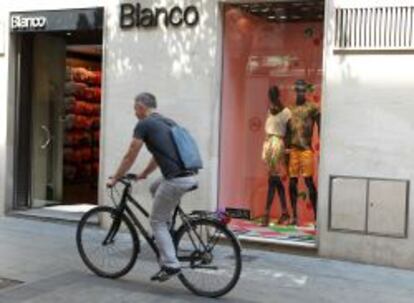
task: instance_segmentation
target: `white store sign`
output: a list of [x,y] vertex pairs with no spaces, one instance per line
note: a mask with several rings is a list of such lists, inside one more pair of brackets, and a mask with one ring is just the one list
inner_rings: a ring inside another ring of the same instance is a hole
[[12,30],[27,29],[40,29],[44,28],[47,24],[47,18],[43,16],[30,17],[26,17],[17,15],[16,16],[12,16],[11,21],[11,26]]

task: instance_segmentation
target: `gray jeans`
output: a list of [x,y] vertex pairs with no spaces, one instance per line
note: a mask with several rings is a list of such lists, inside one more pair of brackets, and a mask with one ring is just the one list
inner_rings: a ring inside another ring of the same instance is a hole
[[166,180],[167,179],[161,178],[157,179],[150,187],[151,194],[153,195],[154,199],[150,221],[156,243],[160,253],[160,265],[175,268],[179,268],[180,264],[177,258],[174,244],[169,230],[172,218],[173,212],[178,205],[183,194],[198,183],[194,176],[189,177],[185,177]]

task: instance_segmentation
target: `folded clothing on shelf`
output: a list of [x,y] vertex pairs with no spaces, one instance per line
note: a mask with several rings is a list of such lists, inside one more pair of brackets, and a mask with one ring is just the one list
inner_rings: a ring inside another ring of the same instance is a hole
[[77,129],[77,130],[84,129],[82,130],[91,129],[99,129],[100,127],[100,117],[94,117],[79,115],[72,114],[68,114],[65,119],[65,130],[67,131]]
[[83,97],[90,102],[99,103],[101,102],[101,89],[98,87],[88,87],[84,90],[83,95]]
[[65,83],[64,92],[65,96],[71,96],[80,97],[84,96],[85,92],[85,90],[88,88],[87,84],[79,82],[70,81]]
[[87,145],[91,145],[92,143],[92,134],[88,132],[74,130],[66,133],[64,141],[65,146],[74,146]]
[[[90,176],[97,177],[99,173],[99,143],[100,137],[101,91],[100,87],[102,75],[100,71],[92,71],[82,67],[73,67],[67,66],[66,71],[66,77],[64,107],[65,113],[64,158],[64,177],[71,182],[91,182]],[[96,178],[92,178],[96,183]]]
[[65,101],[65,109],[67,114],[89,115],[99,116],[100,114],[100,105],[98,104],[94,104],[76,99],[72,97],[73,98],[66,98]]
[[65,162],[72,163],[81,163],[92,160],[92,149],[87,147],[81,148],[65,147],[64,150],[64,158]]

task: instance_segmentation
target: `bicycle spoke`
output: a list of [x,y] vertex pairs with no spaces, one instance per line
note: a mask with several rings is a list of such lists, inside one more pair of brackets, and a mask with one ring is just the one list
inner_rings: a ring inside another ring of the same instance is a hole
[[[216,235],[218,235],[215,240],[213,245],[210,246],[210,244],[207,244],[207,249],[208,251],[212,251],[217,243],[218,243],[219,239],[218,229],[217,228],[215,234],[211,237],[209,238],[211,239]],[[207,241],[207,243],[210,243],[210,241]]]

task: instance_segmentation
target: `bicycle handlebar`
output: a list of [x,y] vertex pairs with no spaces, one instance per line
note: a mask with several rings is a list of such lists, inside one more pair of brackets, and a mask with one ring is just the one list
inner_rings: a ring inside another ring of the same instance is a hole
[[119,179],[118,181],[125,185],[130,185],[131,183],[131,181],[136,181],[138,176],[135,174],[129,173]]
[[[117,182],[119,182],[126,186],[132,185],[131,184],[132,181],[137,181],[138,179],[138,175],[130,173],[129,173],[117,180]],[[108,188],[112,188],[114,186],[108,186]]]

